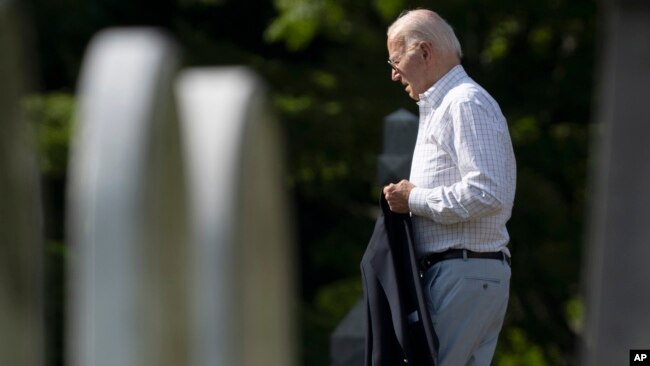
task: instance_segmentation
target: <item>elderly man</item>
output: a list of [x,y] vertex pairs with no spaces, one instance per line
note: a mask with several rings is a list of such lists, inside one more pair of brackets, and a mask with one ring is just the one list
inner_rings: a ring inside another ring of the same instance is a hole
[[392,211],[411,214],[416,248],[424,278],[423,283],[427,305],[438,340],[438,366],[490,365],[504,319],[509,295],[510,269],[509,236],[505,225],[511,215],[516,186],[516,164],[506,121],[496,101],[479,85],[467,75],[460,63],[462,52],[459,42],[450,26],[436,12],[420,9],[403,13],[387,30],[387,44],[393,80],[401,83],[410,97],[418,102],[420,113],[419,130],[409,179],[384,187],[384,193]]

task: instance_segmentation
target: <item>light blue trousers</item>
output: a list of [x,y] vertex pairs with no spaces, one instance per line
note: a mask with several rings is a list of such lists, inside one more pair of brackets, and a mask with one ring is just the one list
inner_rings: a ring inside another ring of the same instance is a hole
[[499,333],[502,327],[508,302],[511,271],[510,267],[504,260],[467,258],[444,260],[429,268],[425,274],[424,291],[430,316],[439,342],[438,357],[438,366],[486,366],[490,365],[496,346]]

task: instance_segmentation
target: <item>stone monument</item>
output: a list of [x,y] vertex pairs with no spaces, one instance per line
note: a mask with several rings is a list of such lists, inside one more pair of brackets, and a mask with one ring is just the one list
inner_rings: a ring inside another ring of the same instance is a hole
[[586,322],[583,336],[582,365],[634,365],[630,350],[646,350],[650,349],[650,267],[648,263],[650,256],[650,214],[648,210],[650,203],[650,116],[647,109],[648,95],[647,87],[650,83],[650,3],[642,0],[613,0],[601,2],[603,6],[602,53],[600,75],[600,88],[596,105],[597,131],[594,142],[596,152],[593,159],[590,228],[585,246]]
[[[383,128],[383,152],[378,159],[378,182],[379,186],[395,183],[403,179],[408,179],[410,172],[410,168],[418,130],[418,117],[402,108],[385,117]],[[331,366],[359,366],[364,364],[365,350],[366,308],[361,298],[345,317],[330,336],[330,350]]]
[[296,365],[295,319],[296,309],[292,248],[292,223],[287,207],[282,149],[279,134],[266,98],[266,88],[253,72],[244,68],[198,68],[179,71],[177,47],[170,38],[156,29],[126,29],[105,30],[93,40],[84,61],[70,171],[68,230],[71,248],[68,355],[71,366],[99,365],[286,366]]
[[14,1],[0,0],[0,249],[2,253],[0,257],[0,365],[40,366],[44,364],[43,273],[42,263],[43,247],[43,231],[39,179],[33,132],[21,109],[22,101],[26,88],[25,76],[30,71],[25,65],[26,61],[25,54],[28,47],[20,30],[22,18]]

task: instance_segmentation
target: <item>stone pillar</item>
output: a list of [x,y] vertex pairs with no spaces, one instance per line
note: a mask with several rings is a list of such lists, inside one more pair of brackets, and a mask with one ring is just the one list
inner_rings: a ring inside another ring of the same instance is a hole
[[42,267],[43,241],[39,178],[32,130],[21,109],[22,98],[25,91],[26,60],[25,53],[24,35],[20,30],[22,19],[14,1],[0,1],[0,361],[0,365],[35,366],[44,364],[43,274]]
[[184,150],[187,162],[191,204],[192,292],[191,343],[192,365],[291,366],[296,364],[296,307],[292,231],[293,223],[287,208],[288,198],[284,184],[285,170],[280,137],[266,97],[266,88],[257,76],[245,68],[202,68],[185,70],[180,76],[176,87],[183,124]]
[[378,185],[383,186],[389,183],[395,183],[403,179],[409,178],[413,152],[417,136],[418,128],[418,117],[404,109],[400,109],[385,117],[384,122],[383,145],[383,152],[378,159]]
[[331,366],[363,366],[365,358],[366,311],[366,305],[363,301],[363,299],[359,299],[350,311],[344,318],[331,335],[330,340]]
[[642,0],[603,1],[603,28],[599,33],[602,37],[602,58],[598,76],[600,87],[596,102],[597,134],[595,141],[595,156],[592,174],[591,214],[588,239],[584,246],[587,268],[585,272],[586,288],[586,325],[582,355],[582,365],[621,365],[632,364],[628,354],[631,349],[650,349],[650,266],[648,262],[650,257],[650,163],[650,116],[647,107],[650,94],[647,89],[650,84],[650,2]]
[[85,57],[79,86],[77,119],[72,143],[68,193],[68,235],[70,246],[68,329],[68,364],[72,366],[100,366],[189,365],[188,304],[189,293],[188,268],[187,197],[178,123],[172,93],[178,58],[174,44],[168,37],[153,29],[117,29],[102,32],[93,39]]
[[296,364],[295,320],[296,310],[292,247],[292,222],[288,211],[280,137],[267,101],[265,85],[250,71],[243,68],[217,68],[189,69],[177,75],[177,55],[172,41],[154,29],[120,29],[102,32],[93,41],[86,56],[80,86],[79,107],[70,168],[69,205],[69,237],[71,241],[70,295],[68,352],[71,366],[100,365],[142,366],[148,365],[291,366]]
[[[418,117],[404,109],[400,109],[384,118],[383,143],[383,152],[378,159],[378,184],[382,186],[409,178],[411,162],[418,131]],[[330,339],[330,348],[331,366],[363,366],[365,354],[365,342],[366,310],[362,299],[360,299],[332,333]]]

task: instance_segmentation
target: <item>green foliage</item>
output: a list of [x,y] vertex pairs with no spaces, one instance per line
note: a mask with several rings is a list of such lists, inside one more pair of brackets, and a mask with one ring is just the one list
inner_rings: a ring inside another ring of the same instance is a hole
[[362,294],[361,280],[359,276],[338,280],[320,289],[315,296],[315,310],[331,325],[336,326],[343,318],[357,301],[358,301]]
[[570,298],[565,307],[567,321],[571,330],[577,334],[582,334],[584,326],[584,322],[585,312],[584,305],[582,301],[578,296],[573,296],[575,297]]
[[498,366],[519,366],[523,365],[530,366],[545,366],[552,365],[545,360],[542,349],[539,345],[533,344],[527,339],[525,332],[521,329],[515,327],[511,327],[503,331],[500,337],[500,351],[495,355],[494,364]]
[[513,38],[520,30],[520,24],[516,18],[509,18],[499,22],[491,31],[486,41],[486,45],[481,54],[481,61],[485,63],[491,63],[507,57],[510,46]]
[[29,120],[34,123],[37,136],[41,170],[43,175],[62,176],[65,174],[67,168],[68,154],[68,144],[70,137],[74,107],[74,98],[71,94],[61,93],[51,93],[43,95],[33,95],[24,99],[24,104]]
[[328,347],[329,337],[334,328],[339,324],[362,295],[361,281],[359,276],[341,279],[324,286],[316,293],[314,304],[305,304],[304,310],[303,325],[305,331],[304,348],[305,354],[303,364],[314,366],[325,366],[330,365],[329,358],[326,356],[329,352]]
[[540,127],[537,121],[534,116],[528,115],[530,116],[523,116],[515,120],[510,122],[510,132],[513,143],[519,145],[525,144],[536,140],[539,138],[540,130],[539,132]]
[[340,4],[335,0],[275,0],[275,5],[280,13],[278,17],[274,19],[266,31],[265,36],[269,42],[284,41],[289,49],[295,51],[305,48],[314,38],[320,29],[331,31],[345,32],[341,26],[344,21],[344,11]]
[[46,243],[44,252],[45,282],[45,320],[46,328],[49,333],[45,344],[49,365],[62,365],[64,344],[65,280],[66,257],[67,249],[63,241],[65,206],[64,194],[69,152],[69,141],[73,126],[74,96],[67,93],[54,92],[42,94],[34,94],[25,98],[22,103],[29,121],[35,126],[35,131],[44,199],[43,198]]
[[384,21],[388,22],[392,22],[401,12],[405,7],[405,0],[374,0],[373,4],[375,9],[381,16]]

